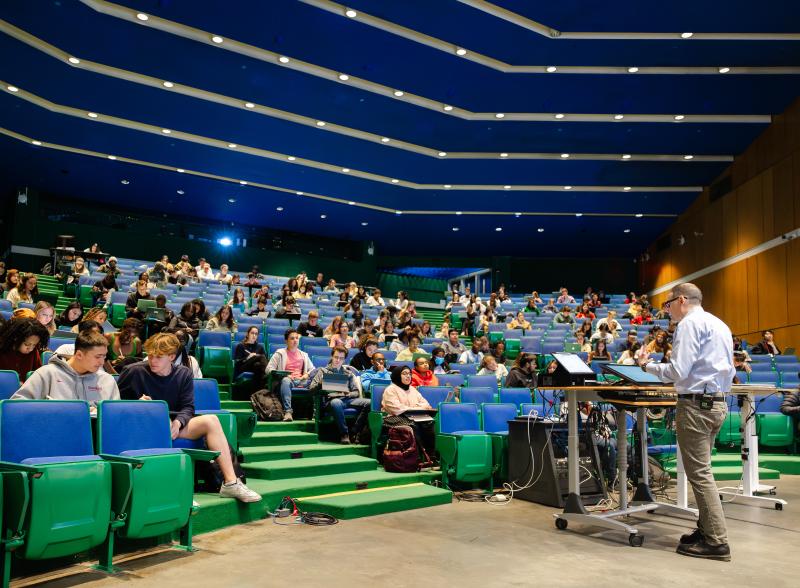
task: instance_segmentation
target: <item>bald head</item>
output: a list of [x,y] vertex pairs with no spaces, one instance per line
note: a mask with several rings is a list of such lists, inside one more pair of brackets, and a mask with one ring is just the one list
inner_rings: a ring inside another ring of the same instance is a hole
[[675,298],[683,295],[687,300],[687,304],[691,306],[702,304],[702,292],[697,286],[691,283],[682,283],[672,289],[672,294],[671,298]]

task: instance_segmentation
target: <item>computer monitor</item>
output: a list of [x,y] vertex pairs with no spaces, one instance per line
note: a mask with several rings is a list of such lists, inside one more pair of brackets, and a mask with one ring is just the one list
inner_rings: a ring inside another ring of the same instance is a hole
[[658,376],[644,371],[637,365],[630,365],[608,364],[603,366],[604,372],[617,376],[630,383],[636,385],[663,385],[664,383]]

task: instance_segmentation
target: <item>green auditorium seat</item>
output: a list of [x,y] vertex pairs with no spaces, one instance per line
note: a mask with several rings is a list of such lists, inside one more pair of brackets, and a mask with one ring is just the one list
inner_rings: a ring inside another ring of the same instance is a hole
[[109,321],[113,326],[117,328],[121,328],[124,321],[127,317],[126,307],[124,303],[113,303],[110,308]]
[[88,404],[82,401],[59,401],[3,400],[0,405],[0,469],[3,473],[4,490],[3,571],[4,582],[10,575],[10,550],[25,560],[41,560],[79,554],[105,542],[114,524],[111,508],[112,492],[112,465],[94,454]]
[[760,399],[756,398],[756,427],[760,445],[767,447],[788,447],[794,444],[794,423],[791,417],[780,413],[780,406],[782,402],[782,395],[774,394]]
[[462,483],[471,483],[488,482],[491,487],[494,470],[492,440],[480,427],[477,405],[472,403],[441,403],[439,409],[439,431],[436,436],[436,448],[440,455],[443,487],[449,487],[450,479]]
[[371,399],[371,411],[368,416],[368,424],[371,434],[371,456],[374,460],[378,458],[378,450],[381,444],[381,436],[383,424],[384,413],[381,412],[381,407],[383,392],[388,385],[384,384],[377,384],[372,386]]
[[508,421],[517,418],[518,405],[511,403],[486,403],[482,405],[481,416],[484,431],[491,436],[492,444],[492,454],[493,468],[495,475],[493,479],[493,487],[495,481],[508,482]]

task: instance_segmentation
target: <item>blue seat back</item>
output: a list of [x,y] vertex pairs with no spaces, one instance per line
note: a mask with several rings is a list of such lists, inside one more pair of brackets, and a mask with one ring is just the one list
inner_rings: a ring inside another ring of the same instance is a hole
[[497,378],[493,375],[471,375],[468,379],[468,387],[487,387],[492,388],[496,392],[498,389],[498,385]]
[[10,370],[0,370],[0,400],[7,399],[11,397],[20,387],[19,377],[16,371]]
[[216,379],[206,378],[194,379],[194,400],[195,410],[212,411],[220,411],[221,407],[218,384]]
[[437,375],[440,385],[444,386],[459,387],[463,385],[465,381],[465,377],[460,374],[440,374],[442,375]]
[[456,363],[456,364],[450,364],[451,370],[457,370],[460,374],[466,378],[470,376],[476,375],[478,368],[478,364],[468,364]]
[[393,360],[388,367],[391,368],[397,366],[409,367],[409,368],[413,369],[414,365],[413,366],[413,361],[401,361]]
[[462,403],[442,403],[439,408],[439,422],[440,432],[446,434],[453,433],[459,431],[475,431],[480,430],[478,408],[478,404],[461,402]]
[[329,363],[330,359],[330,355],[311,355],[311,361],[314,367],[317,368],[325,367]]
[[60,337],[51,337],[48,342],[48,349],[54,351],[58,349],[62,345],[70,344],[74,344],[75,339],[70,338]]
[[758,414],[773,413],[780,413],[780,409],[783,399],[783,395],[779,393],[755,398],[755,409]]
[[0,299],[0,310],[7,311],[13,311],[13,307],[12,302],[6,299]]
[[382,398],[384,391],[388,386],[387,384],[377,384],[372,386],[371,393],[371,410],[375,412],[380,412],[381,408]]
[[211,346],[229,348],[231,341],[231,334],[226,332],[222,332],[200,331],[198,336],[197,345],[199,347]]
[[532,413],[534,410],[538,416],[542,407],[532,403],[525,403],[520,406],[520,415],[526,417]]
[[98,449],[99,453],[119,454],[124,451],[172,447],[168,406],[165,401],[140,401],[111,400],[98,403]]
[[81,401],[58,401],[2,400],[0,404],[0,460],[15,463],[19,463],[26,459],[62,456],[85,456],[94,454],[88,403]]
[[488,403],[482,405],[482,410],[483,430],[488,433],[508,433],[508,421],[516,418],[517,414],[517,405],[509,403]]
[[759,371],[753,370],[749,375],[749,382],[753,383],[776,384],[778,379],[778,373],[774,371],[770,370],[766,371]]
[[454,392],[452,388],[448,386],[422,386],[417,389],[420,393],[428,402],[433,408],[437,408],[440,403],[454,400]]
[[460,393],[460,398],[462,402],[469,403],[473,403],[477,406],[486,403],[490,403],[494,402],[494,389],[487,387],[462,387]]
[[531,389],[525,388],[501,388],[499,398],[501,403],[510,403],[520,407],[522,404],[531,403],[532,399]]

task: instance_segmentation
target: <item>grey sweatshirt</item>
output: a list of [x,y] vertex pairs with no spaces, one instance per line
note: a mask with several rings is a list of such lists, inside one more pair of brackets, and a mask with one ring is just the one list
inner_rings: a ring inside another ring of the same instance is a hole
[[11,398],[18,399],[86,400],[92,407],[102,400],[119,400],[120,396],[116,381],[112,376],[105,372],[89,373],[80,375],[62,358],[57,355],[53,355],[47,364],[36,370],[25,383]]

